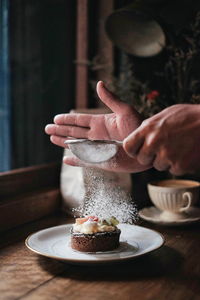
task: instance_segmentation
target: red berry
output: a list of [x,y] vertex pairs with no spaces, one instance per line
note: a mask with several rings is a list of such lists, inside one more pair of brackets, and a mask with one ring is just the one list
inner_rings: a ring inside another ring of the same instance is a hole
[[148,95],[147,93],[147,99],[149,100],[153,100],[159,96],[161,94],[156,90],[151,91]]

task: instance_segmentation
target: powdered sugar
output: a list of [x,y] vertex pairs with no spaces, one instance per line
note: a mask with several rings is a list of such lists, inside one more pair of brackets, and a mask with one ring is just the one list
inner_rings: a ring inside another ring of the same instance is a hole
[[134,223],[137,219],[138,215],[136,206],[133,201],[128,191],[118,185],[116,181],[116,175],[111,173],[106,172],[101,170],[96,169],[88,168],[86,174],[86,181],[87,189],[84,204],[73,210],[81,216],[90,215],[95,215],[101,218],[109,218],[113,216],[117,218],[120,223]]

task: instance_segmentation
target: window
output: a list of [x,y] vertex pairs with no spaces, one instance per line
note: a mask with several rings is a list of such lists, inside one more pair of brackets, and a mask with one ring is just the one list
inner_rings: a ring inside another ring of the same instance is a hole
[[9,59],[9,47],[8,43],[9,25],[8,19],[9,17],[9,5],[8,0],[2,0],[0,10],[0,171],[4,171],[9,169],[11,165],[10,152],[10,120],[10,80]]
[[75,47],[75,1],[55,0],[46,0],[42,1],[36,0],[24,0],[20,1],[2,0],[0,10],[0,82],[0,172],[23,167],[54,161],[61,158],[62,150],[54,146],[49,142],[49,138],[44,132],[44,126],[52,121],[54,115],[61,112],[68,111],[74,107],[74,69]]

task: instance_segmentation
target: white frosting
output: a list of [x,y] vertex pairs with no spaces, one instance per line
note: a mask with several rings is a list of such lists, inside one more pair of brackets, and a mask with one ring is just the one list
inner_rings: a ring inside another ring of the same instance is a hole
[[73,227],[73,231],[76,232],[86,234],[91,234],[99,232],[109,232],[117,230],[115,226],[107,225],[102,225],[97,222],[90,219],[87,220],[87,221],[81,224],[74,224]]

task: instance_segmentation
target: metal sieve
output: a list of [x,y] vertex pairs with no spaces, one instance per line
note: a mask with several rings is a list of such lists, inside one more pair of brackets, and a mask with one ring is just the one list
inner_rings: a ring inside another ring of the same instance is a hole
[[73,154],[81,160],[90,163],[99,163],[107,161],[116,155],[117,152],[119,148],[119,146],[121,146],[123,142],[122,141],[106,140],[99,140],[77,139],[69,139],[71,140],[66,140],[64,143],[69,145],[69,149],[71,150]]

